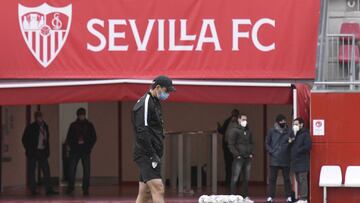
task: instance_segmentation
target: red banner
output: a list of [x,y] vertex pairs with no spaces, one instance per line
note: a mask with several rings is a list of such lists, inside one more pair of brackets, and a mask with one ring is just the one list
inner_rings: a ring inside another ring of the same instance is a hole
[[175,78],[223,78],[246,79],[313,79],[315,74],[317,30],[319,15],[319,0],[172,0],[47,0],[19,1],[2,1],[0,8],[1,15],[0,22],[2,26],[0,41],[0,78],[150,78],[159,74],[165,74]]

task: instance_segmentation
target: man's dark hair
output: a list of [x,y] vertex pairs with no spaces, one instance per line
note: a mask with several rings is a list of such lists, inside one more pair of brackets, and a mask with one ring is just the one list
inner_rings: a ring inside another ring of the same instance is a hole
[[42,112],[41,111],[38,111],[34,112],[34,118],[42,117]]
[[286,117],[282,114],[280,114],[276,116],[276,122],[280,122],[281,121],[286,120]]
[[238,109],[233,109],[231,113],[233,117],[234,116],[235,118],[235,116],[239,116],[240,113]]
[[82,115],[86,115],[86,111],[84,107],[83,109],[82,107],[78,109],[76,113],[78,117],[79,116]]
[[298,121],[300,124],[304,124],[305,123],[303,118],[299,117],[298,116],[295,120],[294,118],[294,121]]

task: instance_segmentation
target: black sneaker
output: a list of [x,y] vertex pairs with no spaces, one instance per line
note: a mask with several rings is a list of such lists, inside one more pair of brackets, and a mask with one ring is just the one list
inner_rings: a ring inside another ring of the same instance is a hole
[[88,190],[84,190],[83,193],[84,196],[89,196],[89,191]]
[[31,195],[34,196],[38,195],[38,192],[36,191],[31,191]]

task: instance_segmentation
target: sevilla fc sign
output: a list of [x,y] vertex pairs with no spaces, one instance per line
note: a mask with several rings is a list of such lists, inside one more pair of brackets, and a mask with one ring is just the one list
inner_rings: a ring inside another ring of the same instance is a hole
[[39,78],[43,79],[66,78],[150,78],[156,75],[165,74],[175,78],[244,79],[313,79],[315,72],[316,46],[319,15],[319,0],[225,0],[175,0],[171,1],[161,0],[105,0],[80,0],[76,1],[64,0],[57,1],[45,0],[3,1],[0,10],[3,16],[0,20],[3,28],[1,32],[0,65],[0,78]]

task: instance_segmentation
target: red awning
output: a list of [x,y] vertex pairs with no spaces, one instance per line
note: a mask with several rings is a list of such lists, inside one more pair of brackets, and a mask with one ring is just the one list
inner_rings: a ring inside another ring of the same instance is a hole
[[[149,88],[151,81],[143,80],[110,80],[96,81],[59,81],[43,82],[39,81],[35,82],[13,82],[0,84],[0,105],[18,105],[41,104],[50,104],[80,102],[113,101],[135,101],[141,97]],[[174,81],[177,91],[171,95],[169,101],[174,102],[214,103],[233,104],[292,104],[292,93],[290,84],[278,83],[252,83],[230,82],[206,81],[179,81]]]

